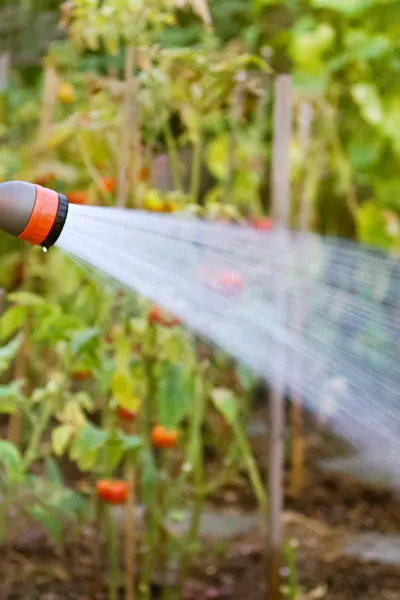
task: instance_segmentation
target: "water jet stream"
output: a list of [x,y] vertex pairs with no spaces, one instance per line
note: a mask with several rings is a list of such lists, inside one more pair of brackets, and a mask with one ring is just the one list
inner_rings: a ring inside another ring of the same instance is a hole
[[[205,222],[185,215],[160,215],[121,209],[70,205],[55,244],[70,256],[105,274],[122,285],[165,307],[198,333],[233,356],[266,381],[283,384],[286,390],[299,394],[307,410],[317,414],[329,407],[331,428],[355,447],[364,476],[369,474],[395,486],[400,483],[400,263],[394,258],[358,244],[335,239],[276,230],[267,233],[252,230],[248,227]],[[4,226],[4,214],[11,214],[1,210],[2,190],[0,184],[0,226]],[[346,468],[346,460],[330,466],[336,469]],[[277,303],[277,286],[282,302]]]

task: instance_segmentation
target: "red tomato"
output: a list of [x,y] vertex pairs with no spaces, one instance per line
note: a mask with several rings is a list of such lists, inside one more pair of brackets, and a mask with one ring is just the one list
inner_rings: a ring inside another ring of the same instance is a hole
[[70,203],[74,204],[83,205],[87,203],[88,199],[88,193],[84,191],[72,191],[67,194],[67,198]]
[[102,185],[104,190],[107,192],[111,193],[115,191],[116,187],[116,183],[115,179],[111,178],[103,178],[102,181]]
[[99,480],[96,484],[96,492],[99,499],[108,504],[113,504],[117,505],[125,502],[128,494],[128,486],[126,482],[117,480]]
[[117,409],[117,413],[118,417],[121,421],[130,422],[134,422],[136,419],[136,414],[132,411],[123,407],[118,407]]
[[159,325],[170,328],[179,325],[180,321],[176,318],[168,315],[157,306],[155,304],[150,310],[148,314],[148,318],[149,322],[154,325]]
[[273,228],[273,220],[268,217],[254,217],[249,220],[249,225],[254,229],[262,231],[271,231]]
[[240,291],[243,289],[244,285],[243,278],[239,272],[227,270],[228,271],[222,271],[219,276],[219,283],[223,291],[228,293]]
[[150,176],[150,173],[148,168],[144,167],[139,170],[139,172],[138,177],[140,182],[141,181],[144,182],[149,180]]
[[233,294],[242,291],[244,287],[244,283],[242,275],[238,272],[233,270],[228,270],[216,268],[201,268],[199,272],[199,279],[208,287],[226,294]]
[[162,425],[158,425],[153,427],[151,434],[151,437],[153,445],[159,448],[172,448],[176,446],[178,439],[178,432],[175,430],[167,431]]
[[87,380],[91,378],[91,372],[87,370],[77,370],[72,373],[72,378],[76,381],[82,382]]

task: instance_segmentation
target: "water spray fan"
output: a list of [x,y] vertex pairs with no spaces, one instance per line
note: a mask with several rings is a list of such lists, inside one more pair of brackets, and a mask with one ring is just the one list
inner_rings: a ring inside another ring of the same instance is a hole
[[56,243],[64,227],[68,213],[68,199],[63,195],[38,185],[19,181],[0,183],[0,228],[10,234],[31,244],[41,246],[46,250]]

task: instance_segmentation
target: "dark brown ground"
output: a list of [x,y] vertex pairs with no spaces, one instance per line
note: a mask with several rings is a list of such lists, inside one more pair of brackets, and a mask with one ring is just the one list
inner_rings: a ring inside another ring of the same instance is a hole
[[[375,531],[383,533],[400,533],[400,501],[396,494],[337,475],[325,475],[311,463],[308,469],[305,491],[299,499],[286,498],[285,539],[298,541],[297,568],[301,593],[297,600],[400,600],[400,566],[392,567],[345,557],[341,553],[345,540],[360,531]],[[105,568],[93,567],[93,541],[90,530],[86,528],[67,542],[62,554],[54,549],[38,527],[29,527],[6,548],[0,549],[0,600],[108,600],[107,583],[104,578]],[[186,587],[185,600],[265,600],[264,583],[265,579],[264,536],[263,531],[254,531],[230,544],[222,558],[207,550],[205,560],[199,560]],[[217,507],[234,507],[249,511],[255,507],[247,478],[244,474],[212,499]],[[255,448],[261,467],[265,468],[265,457]],[[161,600],[161,590],[154,585],[153,598]],[[98,594],[93,594],[93,580],[98,583]],[[318,448],[323,440],[313,440]],[[176,600],[175,595],[163,600]],[[308,447],[308,457],[313,450]],[[121,600],[125,596],[121,588]]]
[[[303,594],[298,600],[400,600],[400,567],[390,567],[341,556],[340,552],[344,540],[353,532],[373,529],[383,532],[400,532],[399,504],[396,497],[385,491],[378,491],[360,484],[315,474],[313,481],[302,500],[292,504],[292,509],[285,517],[286,539],[296,539],[298,543],[297,562],[299,581]],[[94,569],[92,559],[92,539],[88,528],[79,533],[79,539],[70,540],[61,554],[52,547],[38,528],[27,529],[9,548],[1,550],[0,575],[0,600],[84,600],[107,599],[106,581],[102,580],[104,569]],[[185,593],[185,600],[264,600],[265,561],[263,555],[263,532],[255,531],[232,543],[223,558],[210,557],[211,553],[195,567]],[[92,590],[93,576],[100,583],[100,592],[95,596]],[[234,494],[239,497],[242,486],[238,485],[236,491],[231,489],[226,492],[229,498]],[[154,587],[154,598],[161,597],[160,590]]]

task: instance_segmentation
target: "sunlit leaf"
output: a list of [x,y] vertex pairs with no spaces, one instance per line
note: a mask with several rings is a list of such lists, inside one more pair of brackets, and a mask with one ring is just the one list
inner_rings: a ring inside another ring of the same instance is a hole
[[238,405],[237,398],[234,393],[230,390],[226,388],[216,388],[212,391],[211,396],[214,404],[228,423],[232,425],[237,421],[238,411]]
[[0,413],[7,414],[13,414],[18,408],[23,398],[21,391],[21,382],[15,381],[8,384],[0,385]]
[[314,8],[329,9],[333,11],[341,13],[348,16],[360,15],[367,10],[372,6],[373,0],[311,0],[311,4]]
[[20,306],[29,307],[27,308],[36,307],[42,307],[47,305],[47,302],[42,297],[37,295],[30,292],[20,291],[22,292],[16,292],[9,295],[9,300],[14,303]]
[[25,306],[12,306],[1,316],[0,325],[0,338],[2,341],[7,339],[14,334],[17,330],[21,328],[25,320],[26,310]]
[[53,451],[56,456],[62,456],[66,450],[67,447],[72,435],[73,431],[70,425],[62,425],[52,430],[52,447]]
[[352,86],[351,91],[353,98],[360,108],[363,116],[367,122],[374,124],[378,124],[382,122],[383,118],[383,109],[381,100],[376,87],[372,84],[368,83],[359,83]]

